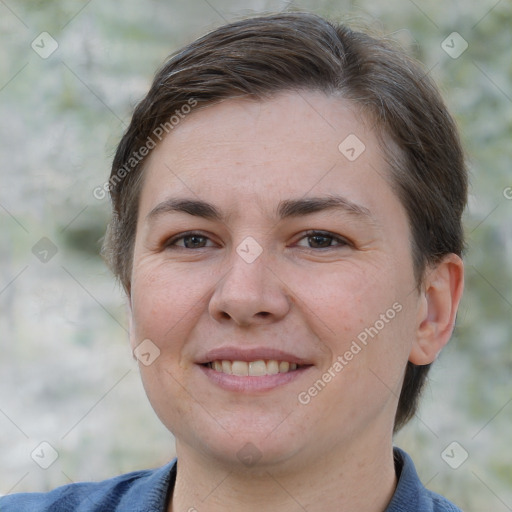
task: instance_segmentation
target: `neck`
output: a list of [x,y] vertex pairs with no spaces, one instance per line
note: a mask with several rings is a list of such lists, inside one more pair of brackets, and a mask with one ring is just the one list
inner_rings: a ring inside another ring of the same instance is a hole
[[283,512],[302,510],[313,512],[339,511],[352,512],[363,510],[370,512],[383,512],[391,499],[396,486],[396,479],[391,440],[385,443],[379,438],[370,443],[351,443],[349,448],[340,446],[330,451],[329,456],[306,462],[289,460],[285,467],[270,466],[265,468],[242,468],[206,461],[186,449],[178,450],[178,473],[169,512],[213,512],[229,510],[243,510],[249,512],[265,510],[279,510]]

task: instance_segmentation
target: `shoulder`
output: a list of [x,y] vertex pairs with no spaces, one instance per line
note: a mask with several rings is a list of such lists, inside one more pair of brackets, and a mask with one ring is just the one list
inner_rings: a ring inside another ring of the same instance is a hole
[[425,488],[421,482],[418,476],[412,460],[407,453],[398,448],[394,448],[395,464],[398,480],[397,486],[391,502],[385,512],[407,512],[413,510],[419,512],[462,512],[458,507],[442,496]]
[[0,498],[0,512],[68,512],[72,510],[78,512],[121,511],[126,512],[159,512],[165,509],[165,505],[170,486],[174,485],[174,479],[176,467],[176,459],[159,469],[136,471],[98,482],[84,482],[65,485],[45,493],[24,493],[8,495]]

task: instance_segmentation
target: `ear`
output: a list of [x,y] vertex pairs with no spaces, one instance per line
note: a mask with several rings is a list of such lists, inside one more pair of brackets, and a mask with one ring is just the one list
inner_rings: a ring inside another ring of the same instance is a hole
[[449,340],[453,332],[456,315],[464,285],[464,266],[460,257],[452,253],[445,256],[439,264],[426,270],[425,276],[420,296],[420,304],[418,311],[416,337],[409,356],[409,361],[417,365],[424,365],[432,363]]

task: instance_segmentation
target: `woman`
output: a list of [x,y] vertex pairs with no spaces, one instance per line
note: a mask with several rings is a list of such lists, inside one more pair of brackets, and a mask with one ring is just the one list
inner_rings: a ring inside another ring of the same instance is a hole
[[204,511],[231,510],[456,511],[458,507],[422,487],[408,454],[393,446],[393,436],[413,415],[429,367],[451,336],[463,286],[461,215],[466,203],[467,176],[457,131],[434,85],[417,64],[388,42],[308,14],[296,13],[252,18],[221,27],[181,50],[160,69],[147,96],[140,102],[116,152],[108,185],[114,206],[104,248],[104,256],[126,292],[130,310],[130,339],[147,395],[159,418],[176,438],[177,459],[160,469],[133,473],[98,483],[72,484],[44,494],[21,494],[0,498],[0,511],[42,510]]

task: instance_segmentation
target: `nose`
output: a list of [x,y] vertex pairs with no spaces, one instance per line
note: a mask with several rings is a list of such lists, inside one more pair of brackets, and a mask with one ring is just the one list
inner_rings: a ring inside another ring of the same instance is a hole
[[212,318],[220,322],[233,322],[239,326],[247,327],[253,324],[266,324],[275,322],[283,318],[289,312],[291,303],[287,290],[286,284],[279,278],[276,266],[262,254],[254,261],[249,263],[234,252],[231,268],[217,284],[209,302],[209,312]]

